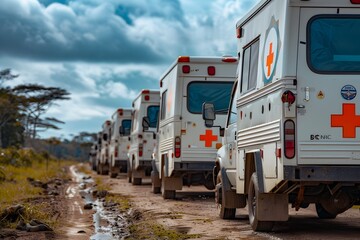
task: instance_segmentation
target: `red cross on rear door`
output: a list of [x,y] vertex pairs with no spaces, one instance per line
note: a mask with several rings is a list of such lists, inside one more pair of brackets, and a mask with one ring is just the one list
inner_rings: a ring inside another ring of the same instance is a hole
[[331,117],[331,127],[341,127],[342,129],[342,134],[343,138],[356,138],[356,128],[360,126],[360,115],[356,115],[356,104],[344,103],[342,106],[342,114],[332,114]]
[[205,143],[205,147],[212,147],[212,143],[213,141],[217,141],[218,140],[218,136],[217,135],[213,135],[212,130],[206,130],[205,135],[200,135],[200,141],[204,141]]

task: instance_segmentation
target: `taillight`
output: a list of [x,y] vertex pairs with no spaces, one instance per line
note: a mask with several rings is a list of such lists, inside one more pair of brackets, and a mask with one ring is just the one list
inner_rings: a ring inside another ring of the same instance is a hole
[[119,115],[122,116],[123,114],[123,109],[119,109],[117,110]]
[[288,90],[286,90],[282,95],[281,99],[283,103],[287,102],[290,105],[294,103],[296,98],[295,97],[294,93]]
[[213,66],[209,66],[207,70],[209,76],[210,75],[215,75],[216,71],[215,67]]
[[360,4],[360,0],[350,0],[352,4]]
[[190,66],[188,65],[183,65],[182,68],[182,72],[185,73],[190,73]]
[[290,159],[294,158],[295,154],[295,125],[294,121],[290,120],[286,120],[284,123],[284,149],[285,157],[289,159]]
[[143,144],[139,144],[138,151],[139,151],[138,154],[139,152],[139,157],[142,157],[143,155]]
[[175,137],[175,148],[174,150],[175,154],[175,158],[180,158],[181,154],[181,138],[179,137]]
[[114,155],[116,159],[118,156],[118,149],[116,147],[115,150]]

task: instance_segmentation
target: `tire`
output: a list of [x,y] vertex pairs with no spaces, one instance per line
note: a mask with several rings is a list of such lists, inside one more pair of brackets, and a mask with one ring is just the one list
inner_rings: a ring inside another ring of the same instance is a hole
[[[160,175],[156,172],[155,174],[154,169],[151,174],[152,182],[152,193],[157,194],[161,193],[161,187],[156,187],[154,183],[154,182],[158,182],[160,181],[159,176]],[[155,180],[152,179],[155,178]]]
[[141,185],[142,183],[142,178],[132,178],[132,185]]
[[255,172],[254,172],[251,177],[249,185],[248,194],[248,203],[249,221],[251,226],[254,231],[260,231],[258,232],[267,231],[271,231],[273,227],[274,223],[273,221],[262,221],[258,220],[258,218],[256,208],[258,205],[259,189],[257,176]]
[[175,199],[176,193],[176,191],[174,190],[163,190],[162,193],[163,199]]
[[218,194],[219,195],[217,199],[218,199],[218,204],[220,208],[219,215],[220,218],[223,219],[233,219],[235,218],[236,208],[226,208],[225,205],[225,200],[226,196],[224,188],[222,186],[223,179],[221,173],[221,171],[219,171],[218,174],[216,181],[217,185],[216,190],[216,194]]
[[316,203],[315,206],[316,206],[316,210],[317,214],[320,219],[335,219],[337,215],[335,214],[330,213],[324,209],[322,205],[320,203]]
[[127,173],[128,183],[131,183],[132,181],[132,173],[130,165],[130,160],[127,161],[127,166],[128,172]]
[[110,174],[110,178],[116,178],[118,174],[116,173],[112,173],[110,172],[109,176]]

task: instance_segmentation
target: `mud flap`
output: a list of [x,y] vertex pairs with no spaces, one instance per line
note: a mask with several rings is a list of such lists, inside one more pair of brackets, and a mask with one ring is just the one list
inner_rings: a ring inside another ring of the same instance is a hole
[[281,194],[263,193],[259,193],[257,208],[256,209],[259,222],[260,221],[287,221],[288,219],[288,195],[286,194]]
[[159,172],[156,171],[155,173],[154,169],[151,173],[151,177],[152,185],[155,187],[161,187],[161,182],[159,178]]
[[231,184],[226,174],[226,172],[225,168],[222,168],[221,170],[222,182],[223,194],[225,194],[226,195],[221,197],[224,199],[225,205],[224,207],[227,208],[244,208],[246,205],[246,200],[245,195],[236,194],[236,191],[232,189],[231,188]]
[[164,190],[181,190],[183,185],[183,181],[181,177],[163,177],[162,182],[163,186],[162,186]]

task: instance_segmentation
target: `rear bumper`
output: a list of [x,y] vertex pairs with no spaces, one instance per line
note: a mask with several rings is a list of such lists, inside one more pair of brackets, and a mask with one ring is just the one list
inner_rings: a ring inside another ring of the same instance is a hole
[[212,171],[215,165],[215,162],[213,161],[209,162],[180,162],[182,163],[176,162],[174,164],[174,171],[194,172],[201,172]]
[[320,181],[325,182],[330,182],[334,181],[347,182],[360,183],[360,166],[284,166],[284,179],[291,181],[299,181],[316,182]]

